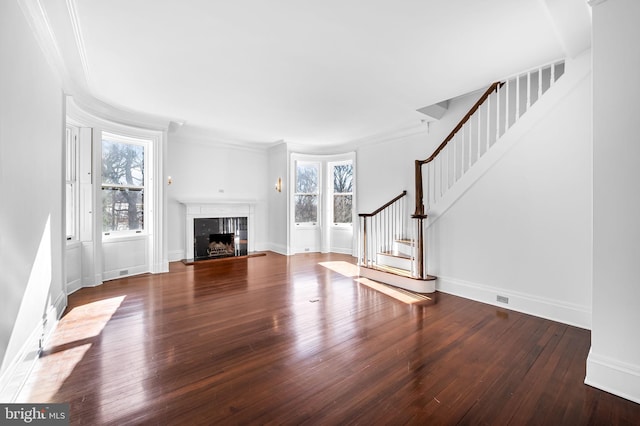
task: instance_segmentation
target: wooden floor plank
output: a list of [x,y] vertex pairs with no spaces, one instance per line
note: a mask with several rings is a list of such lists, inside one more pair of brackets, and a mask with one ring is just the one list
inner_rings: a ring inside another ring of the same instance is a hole
[[406,304],[355,281],[352,256],[306,254],[287,257],[268,252],[266,256],[223,262],[171,263],[169,273],[126,278],[79,290],[69,297],[69,306],[46,347],[19,400],[33,402],[70,402],[72,424],[399,424],[639,424],[640,406],[583,384],[590,341],[589,331],[440,293],[419,304]]

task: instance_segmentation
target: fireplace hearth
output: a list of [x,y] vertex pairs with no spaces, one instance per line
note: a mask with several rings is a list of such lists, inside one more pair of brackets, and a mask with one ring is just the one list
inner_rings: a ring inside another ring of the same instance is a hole
[[194,218],[194,260],[212,259],[247,255],[247,217],[227,217],[223,218]]

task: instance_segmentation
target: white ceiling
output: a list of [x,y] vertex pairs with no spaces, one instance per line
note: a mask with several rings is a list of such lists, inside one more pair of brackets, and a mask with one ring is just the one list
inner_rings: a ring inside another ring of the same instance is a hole
[[269,143],[281,140],[306,145],[338,145],[412,127],[426,117],[415,110],[481,88],[498,79],[589,48],[589,14],[584,0],[196,0],[39,0],[46,13],[75,91],[119,110],[133,111],[185,123],[181,131],[199,132],[219,141]]

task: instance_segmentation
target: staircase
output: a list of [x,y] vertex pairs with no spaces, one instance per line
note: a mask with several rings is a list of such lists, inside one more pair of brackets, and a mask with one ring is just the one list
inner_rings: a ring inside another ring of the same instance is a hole
[[429,211],[443,211],[442,204],[451,203],[452,196],[460,196],[464,179],[474,175],[471,171],[498,143],[509,130],[556,82],[565,73],[564,61],[559,61],[519,74],[491,84],[469,111],[427,159],[414,161],[415,175],[415,208],[412,214],[408,214],[406,190],[373,212],[360,214],[359,272],[360,276],[419,293],[431,293],[435,291],[435,278],[426,272],[425,225]]

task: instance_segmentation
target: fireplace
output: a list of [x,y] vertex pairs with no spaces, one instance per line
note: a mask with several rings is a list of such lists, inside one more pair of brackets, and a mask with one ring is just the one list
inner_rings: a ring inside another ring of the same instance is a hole
[[211,259],[238,256],[243,256],[248,254],[247,245],[247,217],[225,217],[223,218],[194,218],[193,222],[194,248],[194,260]]
[[[193,261],[197,258],[202,259],[210,259],[211,249],[207,252],[210,244],[215,241],[221,241],[209,236],[217,234],[233,234],[233,256],[239,256],[255,252],[255,200],[220,200],[186,199],[180,201],[185,207],[185,240],[183,261]],[[199,244],[206,246],[202,252],[197,249]],[[214,254],[220,247],[214,249]]]

